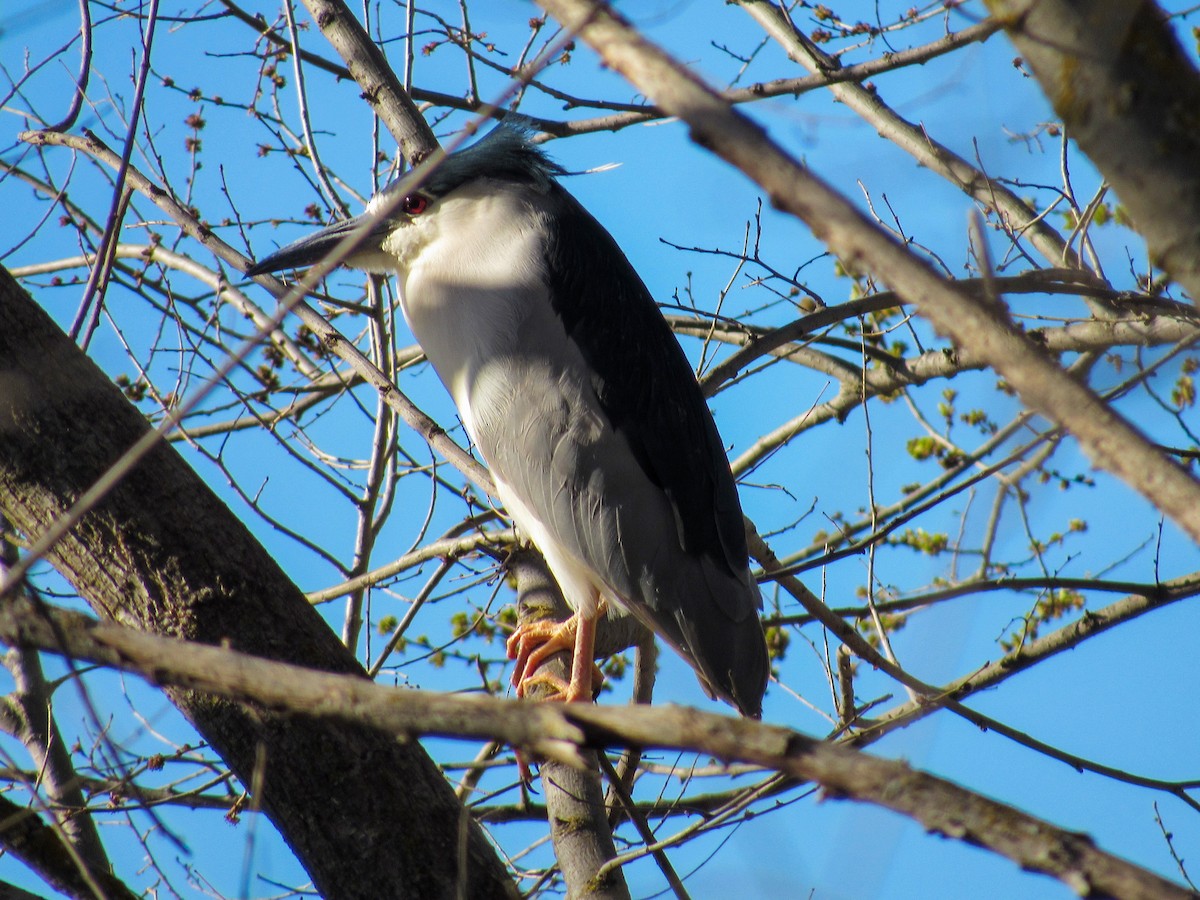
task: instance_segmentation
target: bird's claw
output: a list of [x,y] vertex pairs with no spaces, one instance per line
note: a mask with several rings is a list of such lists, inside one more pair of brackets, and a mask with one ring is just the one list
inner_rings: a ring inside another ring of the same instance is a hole
[[577,619],[574,615],[562,623],[546,620],[520,624],[505,644],[508,658],[515,660],[512,682],[518,697],[524,696],[529,673],[535,672],[543,662],[555,653],[565,651],[569,653],[573,651],[577,629]]
[[516,661],[511,681],[518,697],[524,697],[532,684],[546,685],[551,691],[544,700],[563,702],[590,701],[605,678],[596,663],[591,662],[591,675],[586,684],[578,682],[573,678],[570,682],[548,672],[538,672],[539,667],[551,656],[559,652],[574,653],[578,627],[578,615],[573,615],[562,623],[546,620],[520,624],[505,644],[508,657]]

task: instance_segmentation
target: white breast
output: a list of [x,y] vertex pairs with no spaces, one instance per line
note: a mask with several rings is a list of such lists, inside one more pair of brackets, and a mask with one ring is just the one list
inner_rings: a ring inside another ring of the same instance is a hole
[[588,566],[561,544],[533,509],[503,479],[503,474],[488,459],[487,437],[504,431],[486,418],[510,410],[524,366],[563,353],[566,337],[551,305],[545,281],[544,255],[546,251],[537,193],[505,183],[487,182],[462,188],[435,204],[429,217],[421,216],[395,234],[393,246],[384,245],[388,253],[401,262],[401,304],[407,323],[454,400],[465,427],[491,469],[499,497],[521,531],[542,551],[569,604],[590,617],[605,589]]
[[460,189],[436,204],[429,219],[419,218],[402,234],[403,246],[385,248],[406,265],[400,274],[402,310],[407,323],[458,406],[468,430],[474,434],[471,385],[485,375],[486,363],[513,350],[521,323],[541,304],[546,304],[543,270],[543,247],[536,208],[530,204],[528,190],[519,199],[509,186],[486,183]]

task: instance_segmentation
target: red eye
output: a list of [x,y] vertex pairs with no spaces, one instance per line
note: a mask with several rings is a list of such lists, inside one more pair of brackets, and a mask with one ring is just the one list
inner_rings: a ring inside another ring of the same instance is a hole
[[410,216],[415,216],[424,212],[428,207],[430,202],[428,198],[419,194],[406,196],[402,202],[401,207],[404,213]]

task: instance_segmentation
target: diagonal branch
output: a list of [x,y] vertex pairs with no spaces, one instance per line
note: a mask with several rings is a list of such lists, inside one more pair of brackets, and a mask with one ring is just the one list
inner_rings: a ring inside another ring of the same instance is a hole
[[1114,896],[1136,900],[1192,897],[1186,889],[1096,848],[1088,837],[1065,830],[902,763],[879,759],[856,750],[823,742],[785,728],[678,707],[612,707],[515,701],[480,695],[437,695],[420,691],[398,691],[357,678],[312,671],[220,648],[169,639],[89,619],[81,615],[20,601],[0,610],[0,641],[30,646],[138,673],[156,683],[177,685],[276,710],[292,710],[306,717],[370,727],[405,738],[423,734],[498,739],[577,767],[585,765],[583,751],[600,747],[627,746],[702,753],[727,763],[747,762],[820,784],[831,797],[874,803],[912,818],[931,831],[992,850],[1027,868],[1056,877],[1083,895]]
[[590,44],[610,66],[689,125],[693,139],[734,165],[767,190],[773,204],[803,220],[817,236],[852,267],[870,270],[911,301],[933,326],[1007,378],[1028,406],[1071,432],[1094,463],[1118,476],[1178,524],[1193,540],[1200,544],[1200,483],[1151,444],[1134,426],[1068,374],[1040,347],[1015,328],[999,304],[973,298],[945,280],[855,209],[853,205],[782,150],[760,127],[734,109],[683,66],[648,41],[605,4],[587,0],[539,0],[542,6]]
[[[98,893],[108,900],[133,900],[138,896],[123,882],[107,871],[81,871],[60,833],[40,819],[34,810],[17,805],[6,797],[0,795],[0,846],[27,865],[56,890],[71,898],[82,900],[94,900]],[[31,894],[9,894],[5,883],[0,881],[0,896],[6,897],[36,896]]]
[[413,166],[432,155],[438,146],[431,130],[387,62],[382,51],[371,39],[361,24],[345,4],[337,0],[304,0],[305,5],[325,37],[345,61],[350,74],[363,90],[362,96],[379,116],[398,143],[402,154]]

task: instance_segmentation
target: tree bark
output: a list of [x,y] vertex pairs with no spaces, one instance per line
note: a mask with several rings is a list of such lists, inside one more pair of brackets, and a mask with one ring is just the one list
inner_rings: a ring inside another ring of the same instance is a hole
[[1000,20],[1072,137],[1113,187],[1148,245],[1153,263],[1163,268],[1187,290],[1195,304],[1200,305],[1200,126],[1200,77],[1156,3],[1116,0],[987,0],[988,9]]
[[439,149],[436,138],[409,95],[389,65],[382,50],[370,37],[343,0],[304,0],[305,5],[325,37],[346,63],[350,75],[362,89],[362,96],[381,119],[398,143],[403,156],[413,167]]
[[[70,853],[62,836],[31,809],[14,803],[0,795],[0,844],[10,854],[38,873],[51,887],[68,897],[83,900],[135,900],[139,897],[110,872],[87,867],[85,862]],[[0,900],[21,897],[36,897],[32,894],[11,894],[5,891],[9,886],[0,880]]]
[[[257,799],[326,897],[512,897],[516,890],[481,830],[468,817],[439,770],[416,743],[401,743],[373,729],[235,703],[182,688],[167,688],[167,694],[246,786],[261,785]],[[362,668],[264,549],[175,452],[165,444],[157,447],[50,554],[50,561],[101,616],[144,630],[207,644],[225,644],[255,655],[334,673],[364,675]],[[119,455],[149,429],[145,420],[92,362],[78,350],[8,274],[0,268],[0,511],[28,536],[37,536],[100,476]]]

